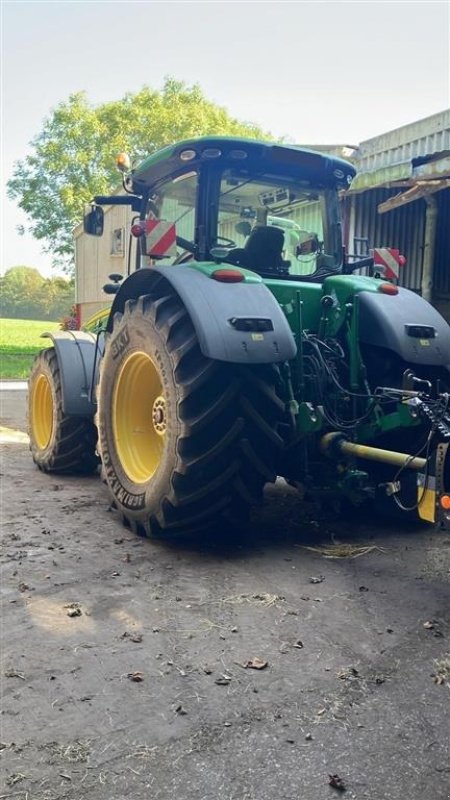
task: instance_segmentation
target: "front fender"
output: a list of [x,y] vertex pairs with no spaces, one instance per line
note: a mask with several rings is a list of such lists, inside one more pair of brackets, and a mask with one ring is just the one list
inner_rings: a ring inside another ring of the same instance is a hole
[[54,345],[58,361],[61,383],[63,412],[69,416],[81,416],[90,417],[94,415],[97,406],[93,400],[93,388],[95,363],[99,361],[100,353],[96,347],[97,337],[93,334],[80,331],[61,331],[59,332],[43,333],[41,337],[51,339]]
[[[215,360],[237,363],[274,363],[293,359],[296,354],[296,344],[290,327],[277,301],[264,283],[222,283],[201,272],[184,265],[172,265],[140,269],[131,275],[122,285],[113,303],[107,329],[111,331],[113,317],[116,312],[123,312],[126,301],[150,293],[154,285],[163,277],[182,300],[189,314],[196,332],[203,355]],[[230,321],[235,319],[248,320],[249,330],[236,329]],[[259,330],[259,320],[269,321],[272,330]]]

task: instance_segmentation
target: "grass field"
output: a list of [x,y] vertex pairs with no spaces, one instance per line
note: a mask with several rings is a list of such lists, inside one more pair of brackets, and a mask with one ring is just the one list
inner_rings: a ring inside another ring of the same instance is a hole
[[0,379],[27,379],[34,354],[49,344],[50,340],[40,338],[41,332],[60,330],[60,324],[56,322],[10,319],[0,318]]

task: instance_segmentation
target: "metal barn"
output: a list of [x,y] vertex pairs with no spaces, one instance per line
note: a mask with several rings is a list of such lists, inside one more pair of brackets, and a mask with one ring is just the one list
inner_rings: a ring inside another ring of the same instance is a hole
[[417,292],[430,301],[450,320],[450,109],[363,142],[355,149],[352,158],[358,173],[344,201],[346,213],[346,242],[349,252],[364,253],[367,248],[388,246],[398,248],[407,258],[406,266],[400,270],[399,283]]

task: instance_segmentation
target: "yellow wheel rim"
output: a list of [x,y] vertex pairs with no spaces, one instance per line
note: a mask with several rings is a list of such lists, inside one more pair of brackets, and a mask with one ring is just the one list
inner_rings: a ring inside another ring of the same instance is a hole
[[146,483],[155,473],[160,463],[165,443],[166,423],[166,405],[159,373],[151,358],[144,352],[137,351],[127,357],[120,368],[115,383],[112,402],[112,418],[115,447],[123,469],[130,480],[138,484]]
[[53,401],[50,383],[46,375],[40,373],[33,383],[31,391],[31,434],[37,446],[40,450],[44,450],[48,445],[52,436],[53,426]]

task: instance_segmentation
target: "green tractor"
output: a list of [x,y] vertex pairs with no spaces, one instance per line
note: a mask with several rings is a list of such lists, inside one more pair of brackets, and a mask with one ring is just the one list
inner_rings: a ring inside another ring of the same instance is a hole
[[340,505],[376,506],[407,517],[450,527],[450,328],[436,310],[421,298],[375,274],[371,258],[349,263],[342,245],[340,197],[354,177],[354,166],[337,158],[293,146],[222,137],[209,137],[183,142],[155,153],[134,169],[121,158],[124,194],[95,198],[84,219],[85,232],[98,237],[104,229],[103,205],[126,204],[131,208],[135,263],[129,262],[127,277],[114,275],[104,290],[114,296],[111,308],[80,331],[47,334],[54,343],[38,355],[30,376],[29,405],[31,452],[36,465],[45,472],[84,473],[96,470],[99,462],[114,505],[125,524],[138,533],[162,537],[215,529],[219,522],[234,525],[245,522],[250,509],[260,502],[264,485],[280,476],[299,488],[302,497],[316,499],[334,510]]

